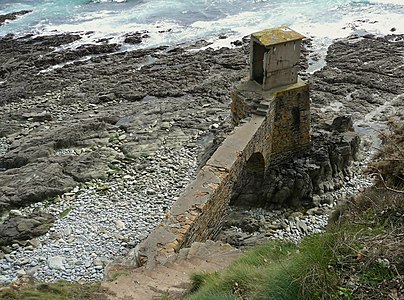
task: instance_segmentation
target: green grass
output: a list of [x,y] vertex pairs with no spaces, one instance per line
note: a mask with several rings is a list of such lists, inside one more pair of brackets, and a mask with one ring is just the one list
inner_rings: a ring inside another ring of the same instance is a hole
[[108,279],[108,281],[113,281],[117,280],[120,276],[125,276],[129,275],[129,271],[122,270],[112,273]]
[[194,274],[191,278],[194,288],[199,289],[197,293],[193,295],[188,299],[298,299],[302,297],[306,299],[321,299],[328,295],[331,286],[335,286],[337,282],[333,270],[329,268],[328,262],[330,261],[332,254],[329,247],[334,237],[330,235],[316,235],[306,239],[301,245],[297,245],[275,241],[259,246],[246,253],[223,273],[207,274]]
[[157,300],[172,300],[168,294],[164,294],[164,295],[158,298]]
[[60,219],[61,218],[62,219],[66,217],[71,211],[73,209],[69,208],[68,208],[64,210],[59,214]]
[[[329,225],[325,233],[307,237],[298,245],[276,241],[271,241],[266,244],[258,246],[246,253],[223,272],[210,274],[204,273],[196,273],[191,276],[193,284],[192,291],[197,291],[187,299],[193,300],[210,299],[266,299],[285,300],[308,299],[366,299],[368,293],[375,293],[383,289],[387,282],[394,282],[398,275],[394,273],[398,266],[403,266],[404,260],[401,254],[402,239],[391,239],[392,233],[403,232],[403,222],[404,208],[401,195],[384,190],[370,189],[358,199],[349,204],[342,216],[333,223]],[[388,242],[385,249],[376,243],[379,238]],[[395,262],[393,267],[383,258],[387,256]],[[374,299],[383,299],[388,296],[387,289],[383,296]]]
[[368,167],[368,173],[373,174],[380,185],[390,188],[402,190],[404,186],[404,122],[400,122],[396,120],[390,120],[387,131],[380,132],[379,136],[382,141],[382,148],[377,153],[373,160]]
[[98,283],[89,284],[71,283],[61,281],[54,283],[44,283],[38,284],[28,287],[24,287],[19,289],[7,288],[2,288],[0,291],[0,299],[9,300],[16,300],[14,299],[23,300],[69,300],[73,299],[78,300],[100,300],[104,299],[98,293],[100,284]]

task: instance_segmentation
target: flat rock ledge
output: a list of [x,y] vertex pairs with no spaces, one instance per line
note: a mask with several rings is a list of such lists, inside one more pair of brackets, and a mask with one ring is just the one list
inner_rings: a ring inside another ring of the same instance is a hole
[[[42,235],[46,233],[53,224],[55,220],[54,216],[50,214],[41,213],[33,214],[26,216],[22,216],[21,212],[16,210],[12,210],[10,215],[0,226],[0,246],[2,246],[2,250],[6,252],[10,252],[9,248],[3,246],[9,245],[16,243],[20,243],[34,238]],[[26,245],[23,242],[22,245]]]

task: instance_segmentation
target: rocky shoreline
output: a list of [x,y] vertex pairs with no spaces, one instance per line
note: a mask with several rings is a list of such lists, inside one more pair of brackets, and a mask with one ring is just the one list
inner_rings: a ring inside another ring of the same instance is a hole
[[32,215],[37,211],[57,216],[57,220],[46,234],[30,241],[21,247],[17,244],[1,248],[11,253],[5,255],[6,263],[2,263],[3,275],[8,276],[8,270],[17,270],[17,275],[26,273],[44,281],[53,281],[57,278],[72,281],[90,281],[102,279],[104,266],[117,256],[123,255],[145,237],[158,223],[166,211],[180,194],[192,177],[196,167],[195,153],[191,150],[183,148],[174,153],[168,149],[162,149],[156,152],[153,158],[139,159],[139,165],[142,161],[147,167],[142,171],[137,171],[130,163],[124,167],[124,175],[111,176],[105,180],[94,180],[83,186],[78,187],[49,203],[40,202],[20,210],[23,215]]
[[[36,38],[28,37],[21,38],[5,37],[0,41],[0,207],[3,215],[0,230],[0,268],[2,275],[0,282],[6,283],[26,273],[47,282],[59,279],[92,281],[102,278],[104,266],[116,256],[124,255],[153,229],[215,147],[231,129],[229,105],[232,85],[248,74],[245,47],[187,51],[187,47],[147,49],[121,53],[114,53],[120,46],[112,44],[84,45],[80,49],[64,50],[59,47],[81,38],[73,33]],[[381,127],[391,115],[402,119],[404,69],[399,64],[404,48],[403,36],[393,36],[382,38],[370,36],[349,38],[335,43],[329,50],[326,67],[310,77],[312,88],[313,132],[318,134],[328,130],[336,116],[352,115],[355,128],[361,128],[360,134],[366,134],[372,126]],[[252,236],[260,235],[260,228],[268,227],[273,235],[264,237],[297,239],[305,234],[321,230],[336,199],[345,197],[340,190],[325,204],[327,196],[319,195],[321,206],[303,215],[282,209],[273,211],[253,210],[247,214],[256,215],[247,227],[241,224],[230,224],[235,232],[246,231]],[[36,214],[51,214],[55,219],[46,234],[32,231],[43,223],[32,222],[26,226],[33,232],[29,240],[12,239],[12,230],[17,236],[22,232],[9,225],[24,216],[33,219]],[[347,174],[344,185],[349,187],[347,195],[370,182],[358,174]],[[230,231],[226,236],[238,246],[248,246],[248,236],[237,237]],[[331,193],[336,186],[325,191]],[[64,67],[52,68],[62,63]]]
[[[313,193],[312,202],[302,206],[291,205],[285,206],[275,202],[272,209],[255,207],[230,206],[218,239],[222,241],[244,250],[269,240],[279,239],[292,242],[297,243],[307,235],[323,232],[328,223],[329,218],[338,210],[339,206],[356,194],[373,185],[373,179],[360,172],[367,166],[368,159],[363,159],[354,162],[343,170],[351,173],[343,178],[335,177],[338,181],[342,181],[341,186],[337,186],[332,183],[333,187],[330,191],[319,193]],[[286,166],[282,166],[287,168],[284,174],[290,176],[295,169],[293,165]],[[281,186],[285,187],[290,186],[287,181]],[[303,205],[306,199],[300,198]],[[371,157],[372,153],[370,150],[367,154]],[[325,186],[330,183],[324,180]],[[280,184],[276,181],[273,185]],[[299,198],[293,198],[294,202]]]
[[[24,273],[49,281],[60,279],[92,281],[102,279],[104,265],[132,248],[154,228],[215,146],[229,129],[228,118],[229,91],[233,82],[239,80],[244,59],[239,50],[209,50],[193,53],[181,48],[161,48],[94,57],[87,61],[77,61],[62,68],[52,69],[51,65],[61,63],[64,58],[54,60],[43,57],[71,57],[69,50],[54,54],[53,48],[74,40],[78,37],[56,35],[51,37],[15,39],[5,38],[3,42],[2,73],[0,90],[2,95],[1,118],[0,203],[4,215],[0,230],[2,282],[7,282]],[[17,239],[24,235],[17,228],[10,228],[21,215],[31,220],[36,213],[49,213],[55,216],[55,223],[45,235],[34,226],[30,227],[31,239],[27,241]],[[28,57],[22,53],[30,48],[34,55]],[[111,51],[111,45],[106,45],[103,51]],[[24,93],[31,88],[33,93]]]

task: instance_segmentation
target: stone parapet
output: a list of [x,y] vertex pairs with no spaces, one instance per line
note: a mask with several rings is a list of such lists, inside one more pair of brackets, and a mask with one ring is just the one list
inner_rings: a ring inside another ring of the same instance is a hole
[[[298,83],[263,92],[252,82],[243,82],[233,95],[232,112],[239,124],[216,151],[199,172],[194,180],[175,203],[160,225],[138,246],[138,264],[143,265],[152,265],[163,262],[171,255],[177,252],[184,247],[188,247],[194,242],[202,242],[215,237],[220,229],[222,220],[227,207],[246,172],[251,176],[263,177],[266,170],[271,164],[272,156],[279,157],[281,153],[291,155],[296,151],[300,151],[309,144],[310,139],[308,131],[310,126],[308,111],[309,107],[308,86],[300,80]],[[239,121],[247,118],[246,122]]]
[[231,110],[235,129],[224,141],[200,171],[195,179],[180,197],[160,225],[138,247],[138,264],[152,266],[167,259],[171,255],[195,242],[199,242],[214,238],[220,229],[226,208],[232,199],[242,205],[246,199],[256,201],[248,195],[241,198],[243,191],[259,187],[270,165],[273,157],[277,159],[282,156],[291,156],[310,145],[310,105],[308,85],[300,80],[297,75],[297,64],[299,59],[301,40],[303,36],[286,27],[280,27],[251,34],[250,78],[241,82],[231,94],[232,100]]
[[161,223],[138,247],[137,260],[140,265],[146,264],[151,266],[164,260],[170,255],[195,242],[199,242],[214,238],[220,229],[220,225],[227,206],[230,201],[233,187],[241,173],[246,162],[255,150],[255,146],[258,140],[262,139],[262,133],[260,129],[265,125],[265,117],[259,116],[254,116],[251,121],[239,127],[227,138],[198,173],[196,178],[187,188],[177,201]]

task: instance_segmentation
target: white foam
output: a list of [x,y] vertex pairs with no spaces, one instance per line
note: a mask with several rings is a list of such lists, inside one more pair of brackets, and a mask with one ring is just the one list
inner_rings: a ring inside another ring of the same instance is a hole
[[404,6],[404,4],[403,0],[371,0],[368,2],[373,3],[388,4]]
[[112,3],[110,2],[123,3],[127,1],[125,0],[93,0],[90,2],[97,3]]
[[[61,14],[46,1],[40,2],[37,12],[26,16],[33,24],[29,30],[39,34],[52,34],[64,32],[93,32],[89,34],[83,34],[82,39],[74,42],[67,47],[75,48],[85,43],[95,43],[102,39],[108,39],[110,43],[123,43],[126,33],[147,30],[149,37],[140,44],[123,46],[127,49],[134,49],[170,45],[204,39],[213,43],[207,47],[219,48],[223,46],[232,47],[231,42],[256,31],[275,26],[287,25],[309,37],[314,37],[313,46],[320,55],[320,61],[312,67],[312,71],[322,66],[327,47],[337,38],[342,38],[354,33],[388,34],[394,26],[395,33],[404,33],[404,5],[400,5],[402,1],[389,0],[357,1],[353,2],[346,0],[323,1],[321,5],[315,3],[292,0],[286,5],[280,1],[255,1],[248,5],[239,0],[217,0],[213,1],[197,0],[193,1],[191,5],[183,1],[173,0],[152,0],[136,2],[114,3],[118,0],[97,0],[87,5],[74,4],[72,8],[74,12],[64,20],[44,19],[35,23],[32,18],[37,18],[39,13],[51,10],[57,15]],[[0,28],[0,36],[13,28],[17,28],[19,23],[12,22]],[[218,39],[218,35],[224,35],[228,38]]]

